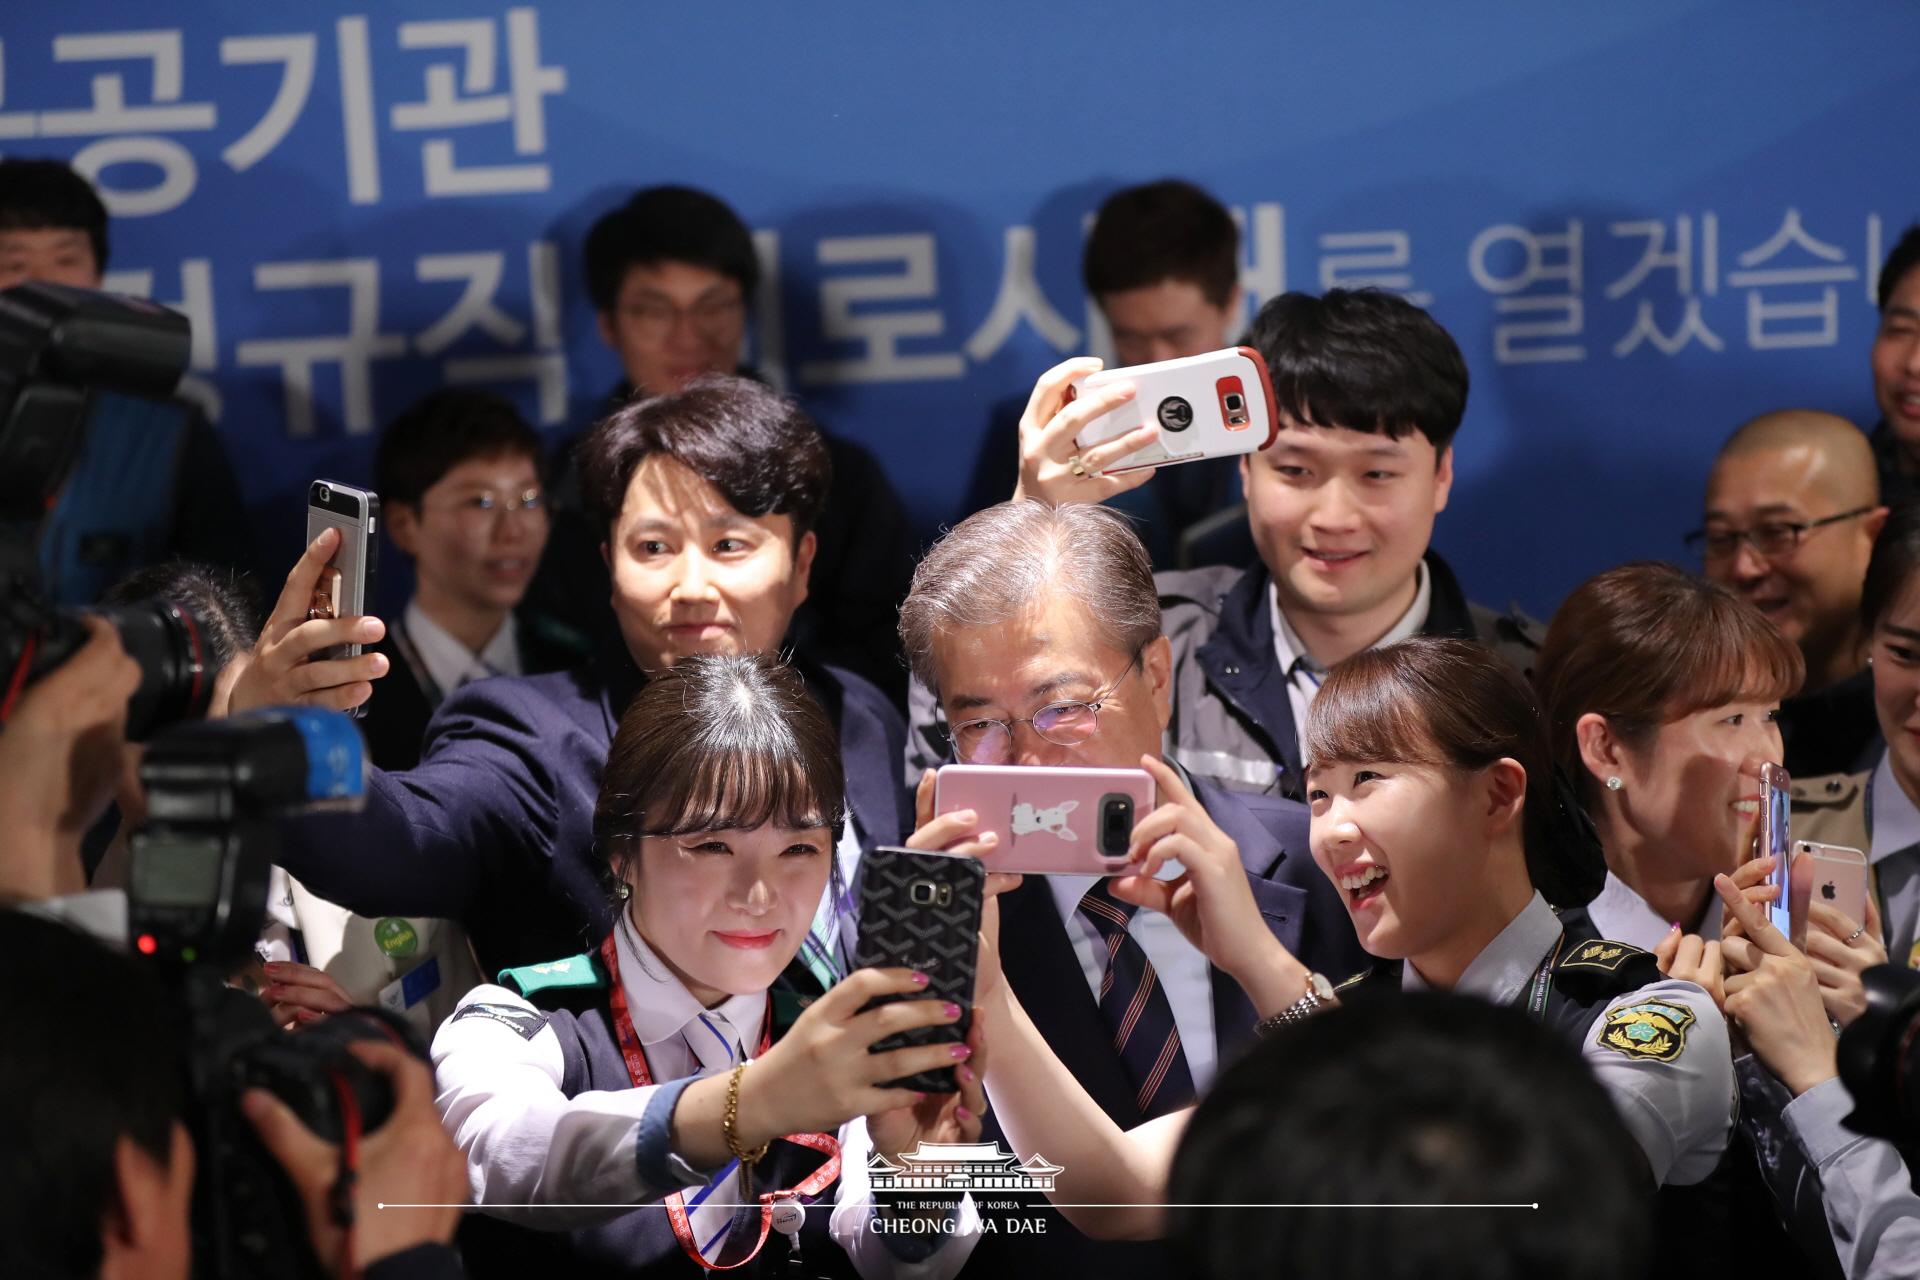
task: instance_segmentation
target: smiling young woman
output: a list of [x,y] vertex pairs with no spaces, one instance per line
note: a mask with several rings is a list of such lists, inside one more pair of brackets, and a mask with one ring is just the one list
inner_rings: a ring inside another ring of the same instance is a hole
[[[1342,1000],[1389,998],[1402,991],[1445,989],[1518,1008],[1574,1045],[1621,1112],[1654,1186],[1685,1188],[1717,1174],[1734,1120],[1734,1079],[1724,1020],[1699,986],[1663,977],[1650,954],[1596,935],[1581,912],[1557,916],[1540,887],[1592,885],[1597,854],[1574,799],[1553,780],[1546,729],[1527,682],[1488,649],[1465,640],[1418,638],[1356,655],[1330,672],[1309,718],[1305,742],[1314,862],[1342,893],[1362,945],[1381,962],[1341,987],[1331,1000],[1261,922],[1230,841],[1186,840],[1175,850],[1147,847],[1134,874],[1113,881],[1112,896],[1166,912],[1194,944],[1239,981],[1268,1023],[1296,1021]],[[998,917],[990,908],[976,999],[995,1029],[990,1079],[999,1124],[1018,1150],[1041,1150],[1069,1171],[1057,1180],[1068,1218],[1091,1235],[1140,1237],[1159,1233],[1168,1166],[1190,1112],[1176,1112],[1123,1132],[1100,1112],[1039,1036],[993,965]],[[1168,882],[1154,879],[1160,863],[1177,855],[1184,872]]]
[[[612,744],[594,823],[606,886],[618,909],[613,928],[590,953],[505,971],[501,985],[475,988],[436,1035],[433,1050],[442,1119],[465,1152],[475,1201],[490,1215],[471,1224],[467,1264],[474,1275],[690,1276],[747,1262],[765,1245],[777,1202],[833,1204],[834,1214],[804,1214],[793,1239],[808,1268],[843,1270],[842,1248],[864,1276],[888,1275],[912,1262],[949,1276],[971,1249],[971,1210],[962,1203],[953,1233],[930,1241],[867,1229],[876,1207],[864,1179],[870,1150],[893,1158],[921,1143],[976,1140],[986,1101],[971,1069],[955,1094],[918,1094],[883,1083],[953,1063],[979,1043],[869,1052],[887,1034],[957,1020],[958,1005],[919,998],[927,977],[900,969],[855,971],[784,1023],[770,991],[801,948],[828,886],[839,887],[833,847],[844,809],[844,779],[832,723],[793,668],[765,655],[694,655],[659,674],[633,699]],[[867,1012],[871,999],[906,997]]]

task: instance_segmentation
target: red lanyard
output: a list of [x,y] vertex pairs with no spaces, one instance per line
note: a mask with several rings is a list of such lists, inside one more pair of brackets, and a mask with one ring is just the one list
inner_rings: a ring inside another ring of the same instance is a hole
[[[817,1196],[838,1178],[840,1166],[840,1146],[836,1139],[820,1132],[786,1135],[782,1140],[806,1147],[827,1156],[823,1164],[800,1183],[788,1190],[760,1193],[760,1233],[750,1253],[727,1264],[710,1262],[699,1252],[681,1191],[667,1197],[668,1215],[683,1252],[706,1270],[730,1270],[746,1264],[759,1254],[771,1227],[773,1201],[782,1198]],[[654,1083],[630,1016],[621,979],[615,937],[609,933],[600,950],[611,983],[610,1005],[616,1037],[634,1087],[648,1087]],[[764,1055],[771,1043],[771,1008],[755,1056]]]

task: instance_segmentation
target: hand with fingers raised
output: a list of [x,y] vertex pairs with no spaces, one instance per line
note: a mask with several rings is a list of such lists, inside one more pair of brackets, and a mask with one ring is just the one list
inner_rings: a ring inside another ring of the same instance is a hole
[[366,652],[350,658],[316,659],[320,651],[347,644],[369,645],[384,637],[384,625],[377,617],[309,618],[315,588],[339,544],[340,532],[326,528],[314,539],[293,568],[245,666],[234,680],[229,699],[231,712],[299,703],[347,712],[372,697],[372,681],[386,675],[390,665],[384,655]]
[[1805,950],[1818,980],[1821,996],[1829,1017],[1844,1030],[1867,1008],[1862,975],[1866,969],[1889,962],[1881,934],[1881,919],[1874,893],[1867,894],[1865,920],[1857,923],[1844,913],[1823,902],[1809,903]]
[[1812,962],[1772,923],[1763,909],[1748,900],[1730,876],[1719,875],[1714,884],[1726,908],[1740,923],[1740,935],[1722,942],[1729,975],[1724,980],[1725,1014],[1743,1033],[1764,1066],[1797,1096],[1837,1074],[1837,1041],[1829,1023]]
[[1104,365],[1097,357],[1079,357],[1059,364],[1040,375],[1019,424],[1020,476],[1013,498],[1036,498],[1057,506],[1069,502],[1097,503],[1145,484],[1155,472],[1149,468],[1114,476],[1102,475],[1100,470],[1153,443],[1159,436],[1158,428],[1147,424],[1114,439],[1082,450],[1075,443],[1080,432],[1100,417],[1134,399],[1135,388],[1124,380],[1077,396],[1071,393],[1074,380],[1099,371]]
[[[1266,925],[1255,902],[1237,844],[1218,826],[1172,766],[1151,755],[1141,758],[1141,766],[1153,777],[1161,804],[1136,822],[1129,851],[1130,873],[1113,879],[1109,887],[1114,898],[1167,915],[1191,944],[1244,989],[1263,1018],[1297,1002],[1309,986],[1308,969],[1287,951]],[[1168,861],[1178,861],[1182,874],[1168,880],[1158,876]]]

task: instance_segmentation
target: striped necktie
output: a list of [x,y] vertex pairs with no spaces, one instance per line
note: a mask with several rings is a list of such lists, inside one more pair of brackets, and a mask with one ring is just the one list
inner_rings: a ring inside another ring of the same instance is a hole
[[[699,1191],[686,1195],[685,1204],[693,1238],[704,1260],[714,1265],[729,1253],[730,1240],[734,1251],[754,1246],[758,1240],[760,1213],[757,1205],[744,1209],[738,1159],[732,1159],[716,1172]],[[687,1023],[680,1033],[700,1063],[701,1076],[728,1071],[744,1057],[743,1042],[727,1018],[717,1010],[706,1010]]]
[[1084,894],[1078,910],[1095,926],[1107,944],[1107,960],[1098,995],[1099,1009],[1113,1035],[1113,1045],[1136,1090],[1136,1103],[1142,1119],[1152,1119],[1191,1103],[1195,1092],[1168,997],[1152,963],[1128,929],[1137,907],[1111,897],[1106,879],[1100,879]]

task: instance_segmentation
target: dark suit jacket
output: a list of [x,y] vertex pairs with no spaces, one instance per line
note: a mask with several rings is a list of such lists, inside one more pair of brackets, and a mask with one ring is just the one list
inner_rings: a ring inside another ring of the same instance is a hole
[[[1104,1111],[1123,1129],[1142,1123],[1130,1084],[1048,888],[1041,877],[1028,877],[1020,888],[1001,897],[1000,954],[1006,980],[1053,1051]],[[1360,947],[1343,901],[1309,855],[1307,807],[1277,796],[1233,793],[1197,778],[1196,793],[1212,818],[1238,845],[1257,906],[1275,936],[1310,969],[1337,980],[1373,962]],[[1100,1242],[1088,1239],[1050,1209],[1031,1210],[1052,1218],[1044,1234],[983,1236],[963,1274],[1098,1275],[1104,1280],[1127,1276],[1160,1277],[1170,1273],[1171,1263],[1161,1245]],[[1251,1002],[1232,979],[1216,968],[1210,968],[1217,1054],[1222,1068],[1252,1042],[1255,1017]],[[986,1140],[1005,1141],[989,1111]]]
[[[405,624],[397,618],[385,637],[371,649],[388,657],[390,673],[377,682],[360,726],[371,762],[379,769],[392,771],[410,769],[421,761],[427,727],[439,703],[429,698],[430,680],[414,667],[407,649],[396,641],[395,630]],[[523,611],[513,617],[524,675],[535,675],[567,670],[583,664],[590,656],[584,640],[565,629]],[[448,691],[440,690],[441,702]]]
[[[281,865],[316,894],[361,914],[448,917],[465,925],[485,974],[579,953],[603,937],[613,918],[593,847],[592,820],[604,765],[617,722],[642,678],[623,653],[574,672],[476,681],[451,694],[431,723],[421,764],[403,773],[372,770],[365,809],[357,814],[311,815],[282,823]],[[897,844],[911,828],[911,800],[898,784],[905,729],[899,715],[875,687],[846,671],[801,664],[809,684],[838,726],[851,810],[868,845]]]

